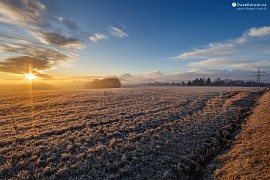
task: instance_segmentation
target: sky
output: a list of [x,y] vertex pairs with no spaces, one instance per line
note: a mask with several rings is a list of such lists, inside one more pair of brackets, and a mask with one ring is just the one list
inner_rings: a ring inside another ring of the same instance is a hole
[[25,82],[25,75],[30,72],[38,77],[35,81],[46,82],[85,82],[96,78],[113,77],[119,77],[124,84],[133,84],[152,81],[185,81],[202,77],[238,79],[249,81],[257,78],[250,76],[259,69],[269,75],[261,77],[261,82],[270,82],[270,3],[266,0],[206,0],[76,0],[0,0],[0,82],[9,84]]

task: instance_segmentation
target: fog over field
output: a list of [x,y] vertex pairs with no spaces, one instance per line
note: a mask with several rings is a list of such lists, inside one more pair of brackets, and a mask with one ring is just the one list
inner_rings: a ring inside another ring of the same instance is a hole
[[1,92],[0,101],[0,179],[10,178],[19,179],[24,178],[45,179],[143,179],[147,178],[156,179],[181,179],[202,177],[205,164],[218,152],[232,141],[230,134],[235,130],[250,112],[250,108],[261,94],[260,88],[233,88],[233,92],[224,87],[175,87],[149,88],[132,88],[92,90],[52,91],[14,92]]

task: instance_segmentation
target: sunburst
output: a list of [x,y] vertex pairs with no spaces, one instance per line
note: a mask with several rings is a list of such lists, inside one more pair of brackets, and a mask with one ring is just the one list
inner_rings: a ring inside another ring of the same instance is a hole
[[35,79],[37,79],[37,75],[36,77],[34,74],[28,73],[30,74],[26,74],[24,75],[27,80],[31,81]]

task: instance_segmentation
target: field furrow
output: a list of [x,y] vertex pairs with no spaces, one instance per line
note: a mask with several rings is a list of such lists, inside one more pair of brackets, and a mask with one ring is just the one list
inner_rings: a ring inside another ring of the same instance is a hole
[[257,89],[248,92],[238,91],[229,93],[225,90],[206,88],[188,90],[180,88],[131,88],[127,89],[66,91],[34,91],[31,98],[30,92],[18,93],[9,93],[1,96],[0,112],[0,178],[7,179],[27,178],[42,179],[46,178],[51,179],[141,179],[149,178],[168,179],[195,178],[201,175],[201,165],[224,146],[230,142],[229,136],[241,123],[252,105],[261,94]]

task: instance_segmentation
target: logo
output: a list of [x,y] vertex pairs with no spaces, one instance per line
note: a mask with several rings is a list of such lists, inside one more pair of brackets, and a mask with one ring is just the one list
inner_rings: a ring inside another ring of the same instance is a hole
[[246,3],[232,2],[231,6],[236,10],[239,11],[244,11],[242,10],[249,11],[255,11],[253,10],[260,11],[267,10],[267,4],[265,3],[250,3],[248,2]]

